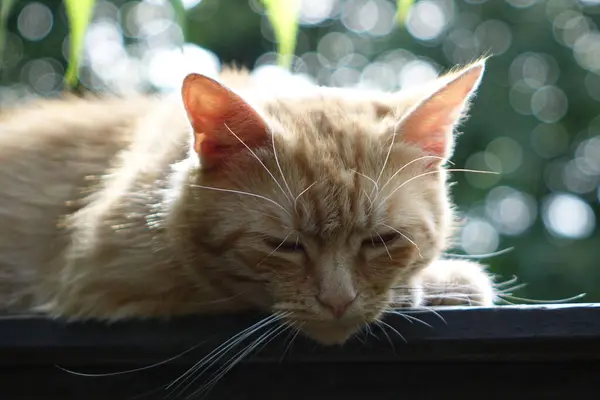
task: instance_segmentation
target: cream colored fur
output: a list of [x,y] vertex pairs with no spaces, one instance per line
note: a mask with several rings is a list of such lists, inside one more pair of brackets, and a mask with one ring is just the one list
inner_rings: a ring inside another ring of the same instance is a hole
[[[413,143],[404,142],[401,120],[408,126],[407,113],[446,83],[443,79],[432,86],[409,93],[366,93],[340,89],[309,89],[303,95],[272,98],[247,84],[247,74],[228,74],[223,80],[233,77],[244,96],[273,130],[272,145],[235,154],[220,174],[204,172],[192,145],[193,137],[186,113],[179,100],[144,97],[123,99],[101,98],[41,100],[0,115],[0,308],[6,312],[42,312],[54,317],[116,319],[132,317],[168,317],[183,314],[254,309],[290,312],[289,323],[303,323],[302,331],[322,343],[341,343],[362,326],[377,319],[393,305],[468,304],[493,305],[494,295],[491,280],[479,264],[463,261],[440,260],[454,226],[444,171],[415,178],[427,169],[423,151]],[[408,239],[397,239],[388,247],[369,248],[360,243],[386,227],[399,228]],[[265,236],[303,242],[304,252],[278,252],[265,246]],[[334,306],[352,301],[342,317],[331,314]],[[375,197],[374,181],[380,190],[389,179],[389,185]],[[391,192],[413,177],[415,181]],[[371,202],[390,198],[376,207]]]

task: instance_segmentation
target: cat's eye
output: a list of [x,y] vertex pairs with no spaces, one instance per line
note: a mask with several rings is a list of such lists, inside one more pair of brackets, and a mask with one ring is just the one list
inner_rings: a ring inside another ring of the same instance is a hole
[[379,247],[377,246],[386,246],[391,244],[401,237],[400,233],[394,232],[382,234],[371,236],[370,238],[363,240],[362,244],[363,248],[365,246]]
[[268,246],[274,248],[272,249],[276,251],[287,252],[299,252],[305,250],[303,245],[297,241],[288,241],[280,239],[274,238],[265,238],[264,241]]

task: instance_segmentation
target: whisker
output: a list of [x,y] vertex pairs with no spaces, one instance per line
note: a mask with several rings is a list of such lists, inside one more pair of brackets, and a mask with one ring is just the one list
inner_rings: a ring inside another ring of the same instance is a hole
[[364,345],[368,339],[368,336],[365,330],[360,330],[358,334],[354,336],[354,337]]
[[477,295],[455,292],[457,293],[449,292],[443,292],[445,293],[426,295],[424,297],[425,299],[432,300],[440,299],[441,300],[445,299],[449,300],[466,301],[471,307],[473,304],[471,298]]
[[413,244],[418,251],[420,258],[423,258],[419,246],[412,240],[409,237],[393,227],[386,224],[381,224],[381,225],[393,230],[394,231],[400,235],[412,244]]
[[[394,125],[394,128],[392,136],[388,150],[384,162],[376,180],[376,184],[378,184],[372,189],[374,189],[379,186],[378,185],[380,179],[386,167],[393,148],[396,142],[397,130],[401,122],[398,122],[398,123]],[[373,194],[374,190],[371,190],[371,195]],[[377,193],[378,194],[379,193],[379,189],[378,188]]]
[[281,242],[275,249],[260,261],[255,267],[255,268],[259,266],[267,259],[272,255],[286,242],[289,237],[293,232],[292,230]]
[[[300,332],[301,329],[306,322],[302,322],[299,327],[291,327],[295,329],[295,332],[291,338],[291,340],[289,340],[279,361],[281,363],[283,360],[287,352],[291,347],[294,341],[297,337]],[[294,333],[294,330],[290,331]],[[289,334],[288,337],[289,339]]]
[[[393,331],[406,343],[408,343],[405,337],[397,330],[395,328],[384,321],[383,320],[379,320],[378,323],[382,324],[386,327],[387,327]],[[393,343],[390,339],[390,342],[392,346],[393,349],[394,347]],[[384,334],[389,337],[385,331],[385,329],[383,329]]]
[[64,371],[70,374],[82,377],[102,377],[115,376],[133,373],[151,369],[159,366],[164,365],[181,357],[186,354],[194,350],[200,346],[200,344],[198,344],[174,356],[162,361],[146,366],[133,369],[115,372],[107,373],[83,373],[75,371],[70,370],[55,364],[55,367]]
[[515,247],[510,247],[505,249],[494,252],[483,254],[471,255],[467,255],[448,253],[444,253],[445,256],[460,258],[471,259],[484,259],[493,257],[508,253],[515,249],[513,248]]
[[374,207],[374,205],[373,201],[364,189],[362,190],[364,194],[368,200],[369,202],[369,207],[371,211]]
[[370,324],[366,324],[364,327],[364,328],[367,333],[367,334],[372,336],[376,339],[378,340],[380,339],[376,336],[371,327]]
[[279,182],[271,172],[265,165],[251,148],[237,135],[229,128],[227,124],[224,123],[224,125],[235,138],[242,143],[260,164],[262,165],[265,170],[270,176],[278,187],[279,187],[282,192],[288,199],[291,203],[291,198],[285,191]]
[[[379,190],[377,182],[368,176],[360,172],[353,169],[349,169],[353,172],[363,177],[371,182],[372,182],[373,186],[374,189]],[[366,195],[366,192],[365,193]]]
[[393,260],[390,253],[388,248],[385,242],[378,232],[374,230],[377,235],[380,239],[390,259],[390,260],[394,261]]
[[297,214],[297,202],[300,197],[310,189],[318,182],[316,181],[314,182],[302,191],[295,197],[294,202],[294,209]]
[[276,221],[281,221],[279,220],[281,219],[276,216],[259,210],[251,209],[246,210],[246,211],[260,214],[268,218],[270,218]]
[[[176,390],[187,380],[199,370],[208,363],[210,363],[207,368],[223,357],[228,351],[259,330],[285,316],[284,313],[277,313],[266,317],[240,332],[231,337],[208,354],[195,364],[179,377],[166,387],[166,390],[171,390],[171,394]],[[184,391],[195,381],[199,378],[206,369],[206,368],[202,371],[188,383],[180,393]]]
[[498,290],[496,293],[497,295],[502,294],[512,295],[512,292],[517,291],[527,286],[527,284],[526,283],[522,283],[520,284],[505,288],[506,289]]
[[405,319],[411,323],[417,322],[430,328],[432,328],[432,326],[428,323],[418,318],[411,315],[406,314],[402,312],[396,311],[388,311],[385,313],[387,313],[403,317]]
[[381,188],[379,192],[381,193],[381,192],[398,174],[407,167],[412,164],[418,161],[429,158],[434,158],[440,160],[445,160],[444,158],[436,156],[428,155],[427,156],[423,156],[415,159],[411,161],[404,165],[395,172]]
[[383,333],[387,339],[391,347],[393,352],[395,352],[395,347],[390,337],[387,333],[385,327],[380,320],[376,320],[375,323],[375,325],[377,325]]
[[[412,309],[394,310],[398,313],[401,313],[402,316],[411,317],[413,316],[409,314],[419,314],[430,313],[437,317],[442,322],[447,325],[447,321],[434,309],[430,307],[424,306],[420,306],[417,308]],[[419,318],[413,317],[422,323],[428,324],[423,321],[418,319]]]
[[503,282],[495,283],[494,286],[498,288],[505,286],[508,286],[515,283],[518,279],[516,275],[512,275],[514,276],[508,280]]
[[428,171],[415,176],[405,181],[397,187],[381,201],[381,204],[385,203],[392,195],[404,186],[418,178],[428,175],[439,173],[443,171],[450,172],[469,172],[487,174],[494,174],[498,175],[498,172],[490,171],[485,171],[466,169],[439,169],[441,170]]
[[278,158],[278,155],[275,144],[275,135],[271,132],[272,146],[275,160],[282,179],[288,191],[290,198],[294,197],[291,190],[289,185],[285,178],[285,176],[283,173],[281,165]]
[[284,211],[287,215],[291,217],[291,215],[287,209],[275,201],[267,197],[260,195],[252,193],[241,191],[230,189],[219,188],[207,186],[202,185],[190,184],[191,187],[201,188],[204,189],[232,193],[241,195],[245,195],[262,199],[271,203],[275,205]]
[[400,289],[409,291],[417,291],[425,288],[435,290],[446,290],[449,288],[460,288],[467,289],[471,287],[470,285],[453,283],[454,284],[440,284],[438,285],[430,283],[423,283],[423,286],[413,286],[415,287],[407,286],[403,286],[401,285],[390,288],[393,289]]
[[243,349],[230,358],[231,359],[217,370],[212,378],[207,382],[188,396],[187,399],[190,399],[202,393],[206,394],[221,378],[243,359],[253,351],[262,343],[267,344],[284,331],[290,327],[285,325],[284,325],[280,325],[275,327],[264,333]]
[[555,300],[537,300],[518,297],[510,295],[502,294],[497,295],[503,299],[501,300],[506,300],[505,298],[515,301],[519,301],[527,303],[540,304],[557,304],[569,302],[578,300],[586,296],[586,293],[581,293],[577,295],[567,298]]

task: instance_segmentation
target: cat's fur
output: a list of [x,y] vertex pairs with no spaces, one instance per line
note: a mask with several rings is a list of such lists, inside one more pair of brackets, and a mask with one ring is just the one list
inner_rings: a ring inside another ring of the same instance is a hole
[[[452,155],[454,127],[464,115],[485,68],[483,60],[409,93],[385,93],[319,88],[275,97],[249,85],[246,73],[230,73],[221,80],[234,83],[242,98],[206,77],[188,76],[183,87],[183,107],[179,102],[148,97],[121,99],[100,98],[45,100],[0,115],[0,308],[8,312],[40,311],[54,317],[116,319],[132,317],[168,317],[183,314],[253,309],[291,312],[286,321],[300,325],[303,332],[322,343],[341,343],[366,323],[373,322],[391,306],[466,303],[492,305],[495,297],[491,280],[479,264],[439,259],[452,232],[453,216],[441,159]],[[457,301],[456,292],[465,296]]]

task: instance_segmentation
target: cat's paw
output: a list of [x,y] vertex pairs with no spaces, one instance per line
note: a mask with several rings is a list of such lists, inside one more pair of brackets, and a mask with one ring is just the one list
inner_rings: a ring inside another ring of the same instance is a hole
[[454,306],[461,305],[484,306],[493,306],[495,298],[494,286],[491,278],[482,265],[477,263],[463,260],[439,260],[426,267],[416,278],[414,284],[419,290],[413,292],[413,306]]

